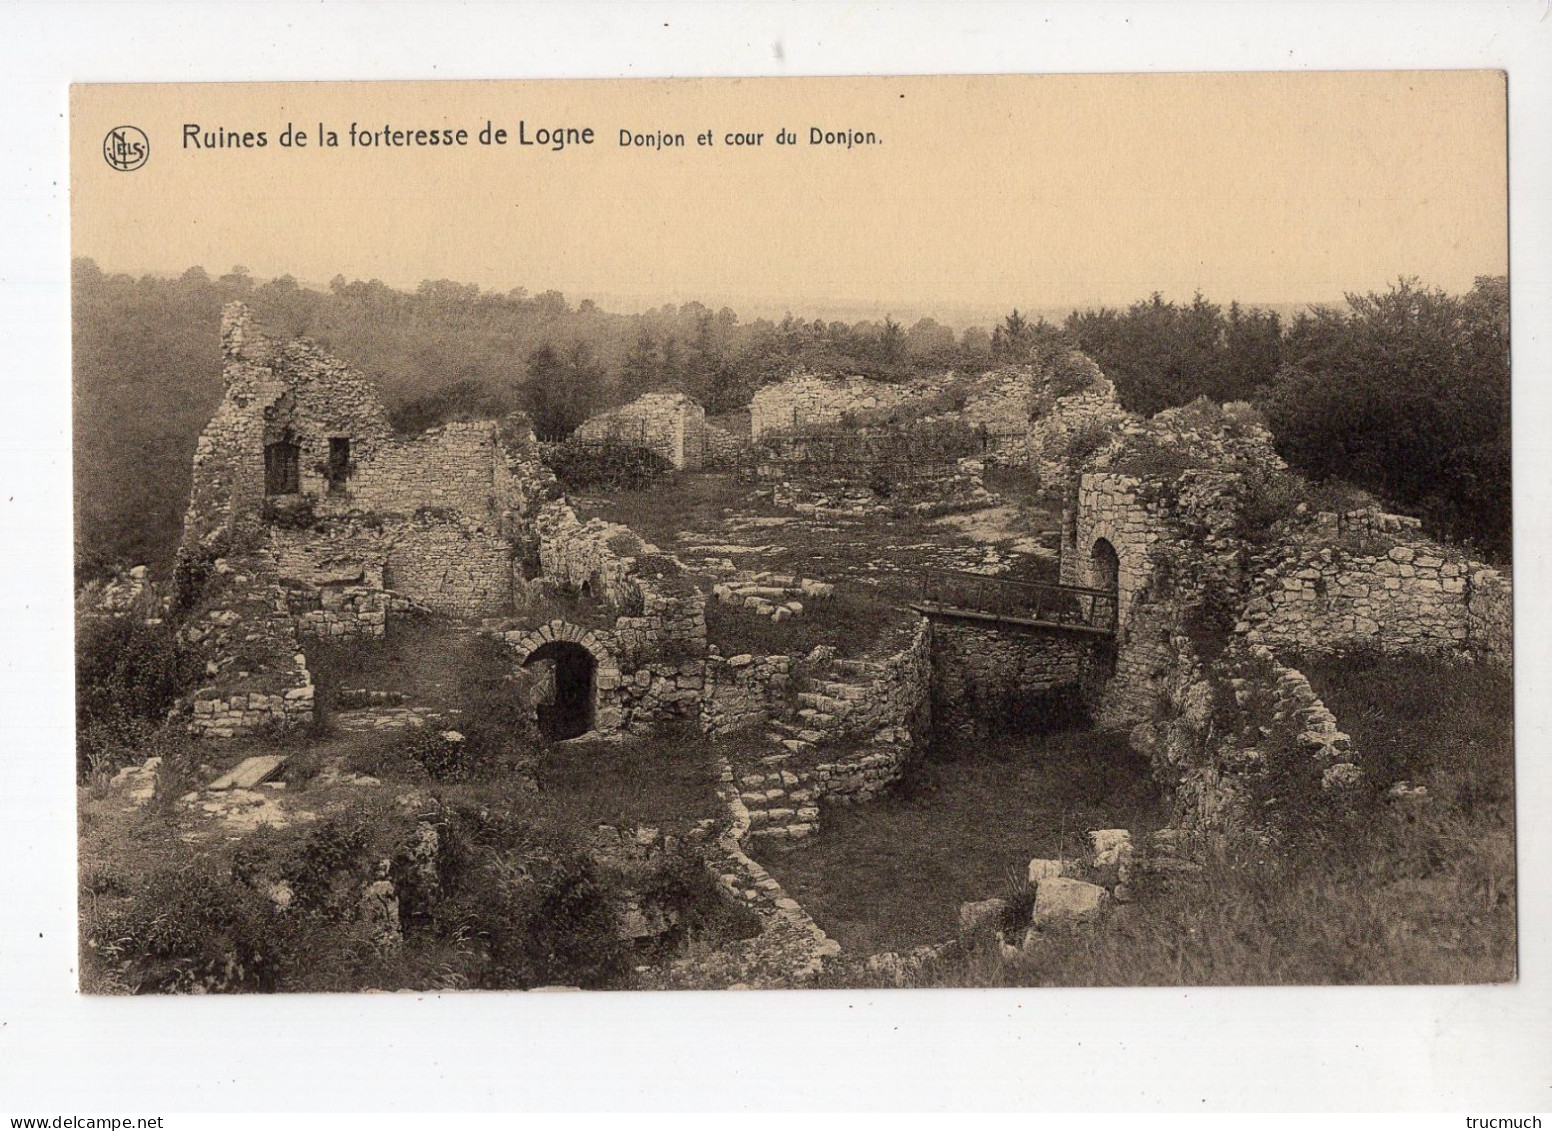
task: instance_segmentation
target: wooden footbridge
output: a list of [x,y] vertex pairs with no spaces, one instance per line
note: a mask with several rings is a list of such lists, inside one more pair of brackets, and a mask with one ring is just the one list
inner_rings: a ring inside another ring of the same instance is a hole
[[1116,590],[1014,580],[971,573],[942,570],[924,570],[921,575],[920,598],[911,607],[924,615],[1113,636],[1116,628],[1118,602]]

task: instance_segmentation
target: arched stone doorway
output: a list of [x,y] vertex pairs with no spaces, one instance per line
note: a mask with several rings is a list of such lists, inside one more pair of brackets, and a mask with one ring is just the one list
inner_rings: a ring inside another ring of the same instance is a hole
[[596,691],[596,665],[593,655],[582,645],[569,641],[550,641],[533,650],[524,662],[524,668],[545,662],[554,663],[554,694],[549,702],[540,704],[537,709],[537,720],[541,732],[552,742],[576,737],[592,729]]
[[[1110,613],[1112,628],[1119,615],[1119,594],[1120,566],[1118,553],[1110,541],[1102,537],[1096,540],[1091,548],[1088,573],[1090,587],[1109,591],[1113,595]],[[1102,618],[1095,616],[1096,624]]]
[[555,693],[551,704],[538,710],[541,729],[551,740],[561,740],[594,729],[604,732],[618,730],[622,722],[616,700],[621,682],[620,670],[605,642],[594,631],[556,619],[544,626],[521,635],[514,633],[507,635],[516,664],[525,667],[543,660],[554,664]]
[[1116,590],[1119,584],[1119,556],[1111,542],[1104,538],[1099,538],[1093,544],[1090,554],[1090,567],[1091,587]]

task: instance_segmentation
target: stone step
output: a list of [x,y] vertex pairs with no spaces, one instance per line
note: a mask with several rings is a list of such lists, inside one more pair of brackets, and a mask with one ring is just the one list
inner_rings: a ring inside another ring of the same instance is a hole
[[881,665],[871,661],[848,659],[843,658],[831,660],[831,668],[837,673],[868,677],[875,677],[881,673]]
[[823,680],[815,680],[811,685],[820,693],[831,698],[844,701],[855,701],[867,698],[873,693],[871,688],[867,686],[837,681]]
[[835,715],[809,708],[805,708],[797,712],[798,717],[804,720],[810,729],[824,729],[834,726],[839,720]]
[[798,701],[805,706],[831,716],[837,717],[849,714],[853,708],[850,701],[812,692],[801,692],[797,697]]
[[279,771],[287,760],[285,755],[262,755],[246,758],[234,768],[215,780],[207,787],[211,790],[246,789],[263,783]]

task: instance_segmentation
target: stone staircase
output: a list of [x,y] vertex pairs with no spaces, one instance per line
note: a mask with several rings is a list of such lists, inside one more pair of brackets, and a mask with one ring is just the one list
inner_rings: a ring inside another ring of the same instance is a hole
[[757,840],[774,840],[793,842],[805,839],[818,831],[819,810],[815,791],[794,772],[775,766],[765,766],[760,770],[751,770],[739,775],[735,783],[739,800],[748,814],[748,837]]
[[807,752],[821,742],[839,737],[846,732],[858,706],[875,693],[870,680],[877,675],[878,665],[863,661],[838,659],[830,661],[824,675],[810,679],[808,690],[799,693],[796,698],[797,706],[786,719],[775,719],[768,724],[767,736],[793,753]]

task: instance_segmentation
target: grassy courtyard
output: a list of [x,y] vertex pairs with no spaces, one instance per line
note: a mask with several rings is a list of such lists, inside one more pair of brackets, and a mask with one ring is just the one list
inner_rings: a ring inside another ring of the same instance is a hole
[[859,807],[825,807],[819,836],[799,850],[768,857],[767,867],[846,952],[864,954],[944,941],[955,936],[959,904],[995,896],[1024,876],[1029,858],[1075,856],[1086,844],[1089,829],[1124,827],[1143,837],[1161,822],[1158,798],[1148,778],[1148,765],[1128,750],[1124,734],[1071,731],[1052,735],[1010,738],[982,747],[948,749],[920,765],[893,795]]

